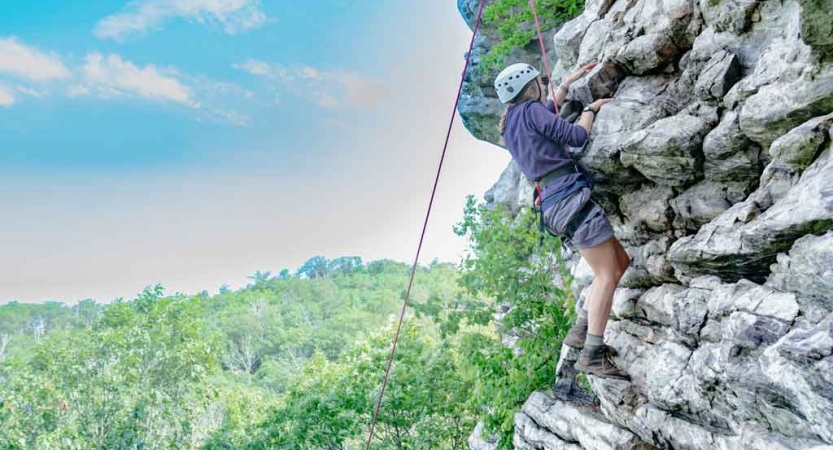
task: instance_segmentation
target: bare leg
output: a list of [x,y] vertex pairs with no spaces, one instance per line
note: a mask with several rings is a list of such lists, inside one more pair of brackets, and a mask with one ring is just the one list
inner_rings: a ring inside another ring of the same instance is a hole
[[617,252],[620,265],[622,269],[623,273],[627,271],[631,261],[629,256],[618,240],[617,241]]
[[597,376],[624,379],[629,379],[629,375],[617,367],[611,358],[612,354],[604,344],[603,337],[612,305],[613,294],[629,263],[629,258],[617,239],[613,238],[593,248],[580,250],[582,255],[594,271],[595,277],[592,290],[587,301],[588,319],[588,330],[585,344],[579,359],[575,366],[577,370]]
[[589,323],[588,332],[594,335],[603,336],[611,309],[613,294],[630,260],[616,237],[589,249],[581,249],[580,252],[591,267],[595,275],[591,291],[586,302]]

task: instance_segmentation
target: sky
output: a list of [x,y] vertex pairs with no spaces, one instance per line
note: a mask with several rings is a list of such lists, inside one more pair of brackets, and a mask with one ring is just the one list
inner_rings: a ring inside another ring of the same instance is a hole
[[[147,285],[162,284],[168,293],[216,292],[220,286],[243,287],[255,271],[295,270],[311,257],[361,256],[365,261],[387,258],[411,263],[413,259],[471,34],[451,0],[408,2],[322,0],[315,2],[264,0],[43,0],[36,2],[5,2],[0,9],[0,304],[13,300],[26,302],[131,299]],[[511,158],[503,149],[473,139],[457,118],[420,260],[458,261],[467,243],[452,233],[468,193],[482,198]]]

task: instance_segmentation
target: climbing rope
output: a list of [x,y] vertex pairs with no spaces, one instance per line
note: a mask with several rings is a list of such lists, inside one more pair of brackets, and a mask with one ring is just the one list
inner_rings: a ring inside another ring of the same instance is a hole
[[467,71],[469,66],[475,39],[481,20],[485,0],[481,0],[466,59],[450,120],[432,191],[429,202],[415,258],[410,273],[410,277],[403,304],[401,309],[397,328],[388,360],[385,374],[371,424],[365,450],[370,449],[375,427],[389,376],[397,345],[414,278],[430,215],[450,137],[451,132]]
[[559,114],[558,102],[556,100],[555,94],[556,90],[552,89],[552,81],[551,77],[552,73],[549,66],[547,54],[542,34],[538,15],[534,0],[529,0],[529,5],[534,17],[535,24],[545,70],[550,83],[549,88],[556,114]]

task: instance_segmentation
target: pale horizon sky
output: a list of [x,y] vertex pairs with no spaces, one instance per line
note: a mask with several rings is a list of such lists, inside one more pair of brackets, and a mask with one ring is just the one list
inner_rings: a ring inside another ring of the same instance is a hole
[[[400,4],[335,0],[300,6],[250,0],[189,0],[190,9],[164,8],[184,0],[116,0],[93,4],[52,0],[34,4],[3,5],[0,17],[0,211],[0,304],[14,300],[26,302],[131,299],[146,286],[161,283],[168,293],[216,292],[220,286],[242,287],[256,270],[296,269],[311,256],[360,256],[366,261],[386,258],[412,262],[471,33],[450,0]],[[511,159],[505,150],[473,139],[457,117],[420,262],[457,261],[466,244],[451,231],[460,218],[467,193],[482,197]]]

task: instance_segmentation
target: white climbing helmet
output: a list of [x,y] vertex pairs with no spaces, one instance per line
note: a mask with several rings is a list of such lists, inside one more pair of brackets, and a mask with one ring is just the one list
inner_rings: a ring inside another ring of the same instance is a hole
[[532,66],[524,63],[517,63],[509,66],[499,73],[495,80],[494,85],[500,99],[503,103],[507,103],[518,95],[526,84],[541,73]]

